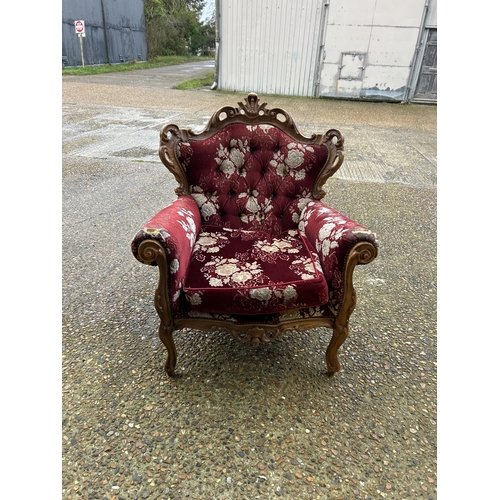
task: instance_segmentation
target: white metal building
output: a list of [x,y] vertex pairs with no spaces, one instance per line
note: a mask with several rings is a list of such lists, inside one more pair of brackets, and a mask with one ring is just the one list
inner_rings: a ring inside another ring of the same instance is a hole
[[271,94],[394,101],[437,102],[437,0],[215,0],[218,31],[216,78],[218,89]]

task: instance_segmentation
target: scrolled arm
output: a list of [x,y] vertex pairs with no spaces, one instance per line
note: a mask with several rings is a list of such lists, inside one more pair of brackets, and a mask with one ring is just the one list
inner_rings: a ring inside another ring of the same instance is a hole
[[[192,197],[186,195],[178,198],[159,212],[138,231],[133,239],[131,246],[132,252],[139,261],[145,264],[158,266],[160,273],[160,283],[169,283],[170,301],[174,312],[178,310],[180,302],[180,295],[192,251],[201,226],[201,219],[198,207]],[[155,244],[147,244],[148,240]]]
[[356,252],[356,264],[366,264],[372,261],[377,255],[378,241],[375,233],[320,201],[316,200],[307,204],[301,214],[299,222],[299,228],[306,236],[316,249],[323,271],[330,287],[332,304],[338,305],[342,300],[345,289],[352,277],[353,266],[347,266],[347,260],[351,251],[357,244],[365,242],[367,244],[358,246]]

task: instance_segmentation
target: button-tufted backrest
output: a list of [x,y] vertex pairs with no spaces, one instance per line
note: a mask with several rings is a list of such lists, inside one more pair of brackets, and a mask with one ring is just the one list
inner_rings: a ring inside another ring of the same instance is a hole
[[199,206],[203,224],[216,225],[236,229],[262,230],[274,234],[291,229],[297,228],[301,211],[312,198],[313,183],[328,159],[328,150],[325,146],[300,142],[273,125],[263,124],[258,125],[237,123],[228,125],[209,137],[201,140],[181,141],[177,144],[176,153],[180,164],[185,173],[191,194]]

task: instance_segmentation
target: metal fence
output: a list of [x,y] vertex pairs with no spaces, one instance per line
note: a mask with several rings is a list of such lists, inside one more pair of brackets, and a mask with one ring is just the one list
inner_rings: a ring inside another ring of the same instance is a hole
[[253,91],[273,94],[310,96],[314,95],[314,84],[316,75],[319,44],[318,39],[321,35],[323,0],[250,0],[219,0],[220,15],[219,88],[224,90]]
[[[82,66],[82,50],[85,65],[111,64],[136,60],[144,60],[148,58],[143,0],[87,0],[83,2],[79,0],[62,0],[62,66]],[[83,20],[85,25],[85,37],[80,40],[75,30],[75,20]]]

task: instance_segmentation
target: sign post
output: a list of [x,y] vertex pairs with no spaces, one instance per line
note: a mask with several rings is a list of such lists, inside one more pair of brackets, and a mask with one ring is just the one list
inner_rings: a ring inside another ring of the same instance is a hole
[[83,42],[82,38],[85,37],[85,25],[83,20],[75,20],[75,31],[79,37],[81,53],[82,61],[82,65],[83,69],[85,67],[84,54],[83,46]]

